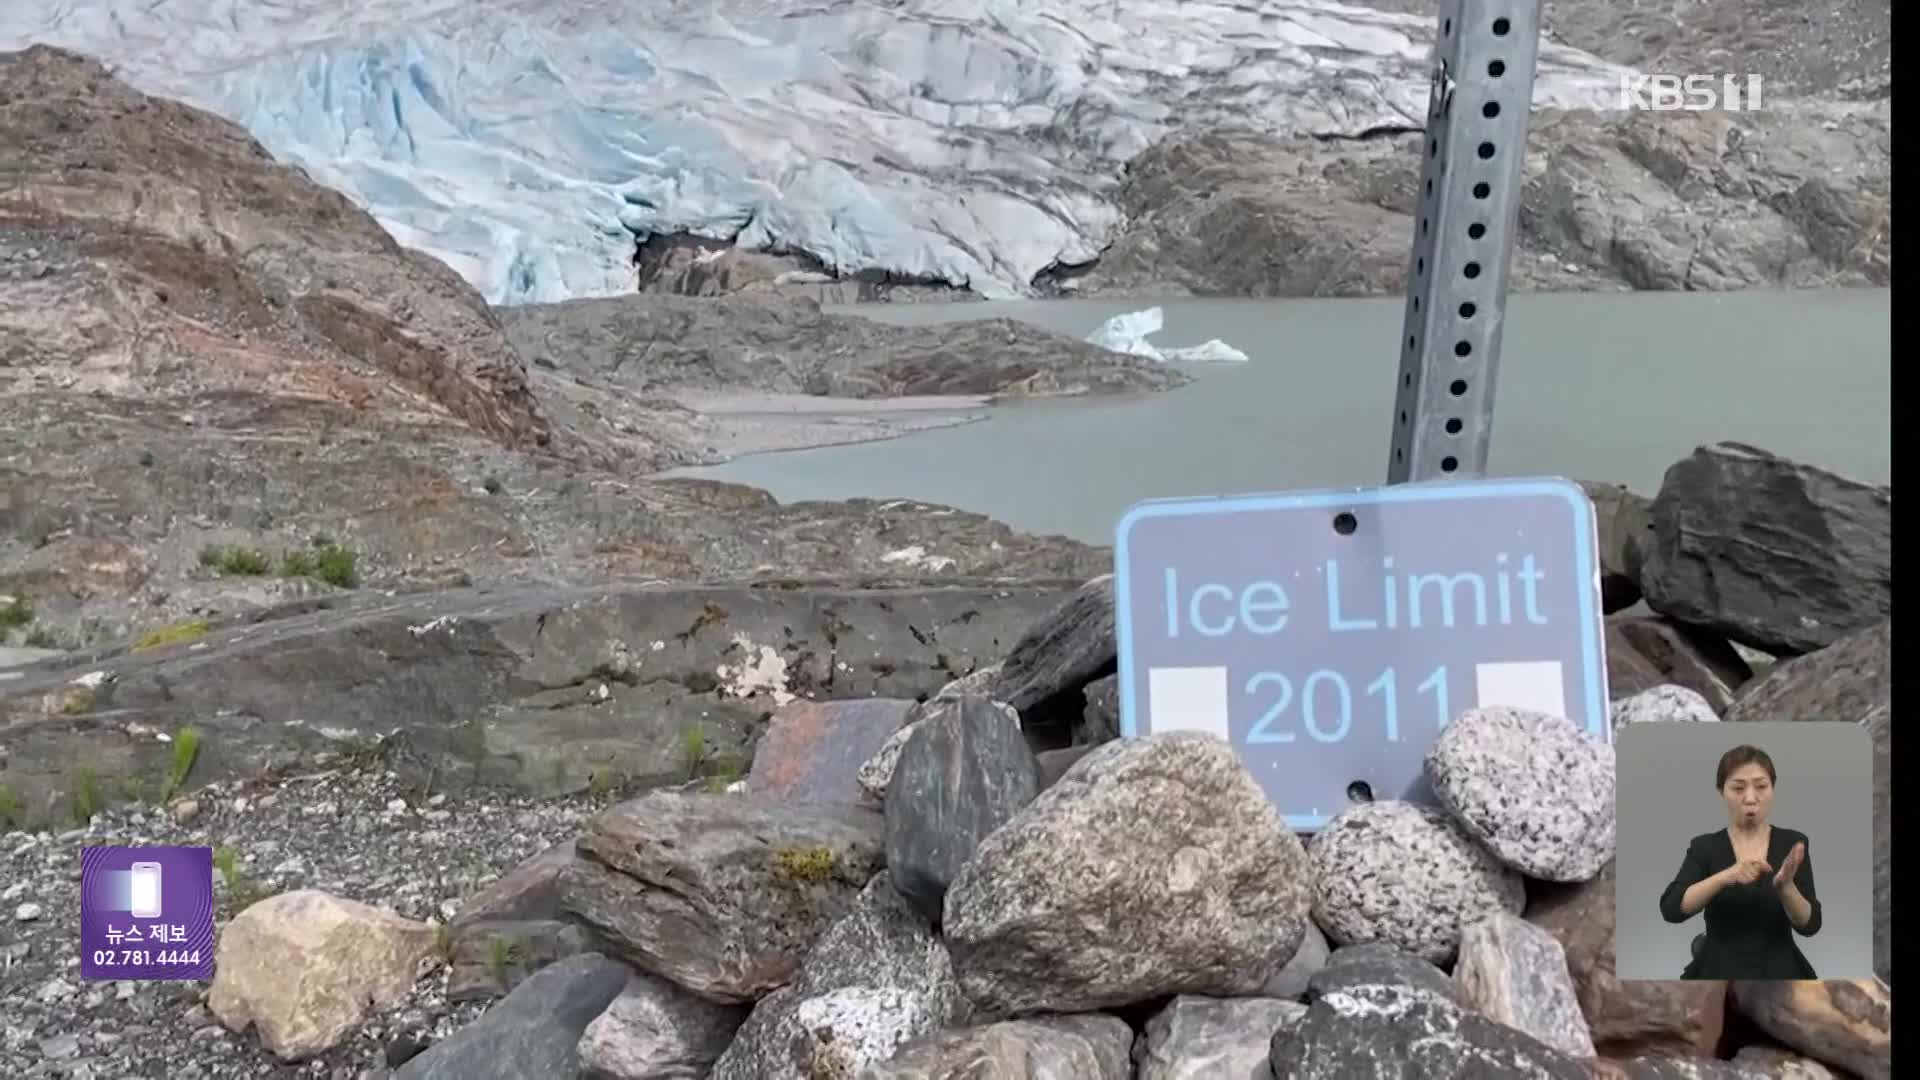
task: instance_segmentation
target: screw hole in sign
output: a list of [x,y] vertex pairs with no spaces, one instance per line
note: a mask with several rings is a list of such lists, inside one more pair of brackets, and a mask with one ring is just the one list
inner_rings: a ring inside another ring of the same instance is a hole
[[1333,527],[1335,532],[1343,536],[1351,535],[1357,530],[1358,520],[1351,512],[1341,512],[1333,517]]
[[1350,800],[1356,803],[1371,803],[1374,799],[1373,793],[1369,784],[1364,781],[1354,781],[1347,786],[1347,794]]

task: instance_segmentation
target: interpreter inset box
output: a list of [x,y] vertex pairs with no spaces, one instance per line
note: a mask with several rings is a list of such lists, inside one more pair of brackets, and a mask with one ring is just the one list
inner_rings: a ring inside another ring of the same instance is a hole
[[1872,864],[1872,756],[1868,733],[1858,724],[1826,721],[1748,722],[1651,722],[1630,724],[1616,735],[1616,975],[1623,980],[1791,980],[1872,978],[1874,927]]

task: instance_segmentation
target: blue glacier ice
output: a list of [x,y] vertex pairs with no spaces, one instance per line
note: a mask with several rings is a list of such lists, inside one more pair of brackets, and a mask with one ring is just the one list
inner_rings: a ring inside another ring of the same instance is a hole
[[[991,298],[1024,295],[1040,271],[1094,259],[1124,223],[1112,199],[1126,162],[1168,131],[1184,125],[1235,126],[1282,134],[1355,134],[1374,127],[1419,125],[1426,109],[1429,20],[1313,0],[164,0],[7,0],[0,4],[0,50],[44,42],[99,57],[139,89],[199,105],[242,124],[273,154],[355,199],[400,241],[444,259],[494,303],[541,302],[630,291],[635,238],[682,231],[756,250],[805,253],[833,272],[883,271],[970,287]],[[1621,68],[1551,43],[1542,50],[1535,105],[1616,108]]]

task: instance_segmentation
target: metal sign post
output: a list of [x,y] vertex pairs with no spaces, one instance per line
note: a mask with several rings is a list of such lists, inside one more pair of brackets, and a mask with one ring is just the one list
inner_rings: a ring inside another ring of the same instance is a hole
[[1415,222],[1387,483],[1484,476],[1486,470],[1510,264],[1515,234],[1539,39],[1540,0],[1442,0]]
[[1580,486],[1565,479],[1485,480],[1496,372],[1535,70],[1540,0],[1443,0],[1412,253],[1388,481],[1383,487],[1239,497],[1153,500],[1133,506],[1116,527],[1114,588],[1122,735],[1129,738],[1176,730],[1207,732],[1229,742],[1295,830],[1317,831],[1348,803],[1379,798],[1432,802],[1423,757],[1439,732],[1465,709],[1507,705],[1566,717],[1596,739],[1611,738],[1594,508]]

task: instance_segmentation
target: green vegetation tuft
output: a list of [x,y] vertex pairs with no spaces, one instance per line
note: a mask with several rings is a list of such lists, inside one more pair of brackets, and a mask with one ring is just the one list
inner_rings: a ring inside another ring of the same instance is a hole
[[607,797],[614,788],[614,772],[610,769],[595,769],[590,773],[588,785],[588,794],[592,797],[598,799]]
[[7,630],[27,626],[34,619],[34,609],[30,601],[24,597],[10,597],[4,603],[0,603],[0,630]]
[[226,888],[229,915],[242,911],[272,894],[246,877],[239,867],[237,853],[231,848],[223,845],[215,849],[212,856],[213,863]]
[[835,860],[831,850],[823,847],[777,849],[774,854],[774,868],[776,875],[792,883],[810,885],[823,883],[830,879],[835,869]]
[[290,578],[307,577],[341,588],[352,588],[358,583],[357,556],[351,549],[331,542],[318,542],[312,551],[295,550],[287,552],[283,557],[280,568],[280,576]]
[[41,649],[59,649],[63,647],[58,637],[48,628],[41,626],[35,626],[30,628],[24,637],[24,643],[27,647]]
[[195,640],[208,634],[212,628],[208,620],[200,617],[194,617],[147,632],[137,639],[133,647],[134,651],[144,651]]
[[704,730],[697,727],[690,727],[683,731],[681,737],[681,763],[687,780],[698,779],[702,774],[702,769],[707,759],[707,744]]
[[0,826],[9,827],[25,826],[26,822],[23,804],[17,795],[7,786],[0,784]]
[[94,770],[86,766],[77,766],[70,775],[68,786],[68,801],[71,818],[76,825],[84,827],[103,806],[99,790],[98,778]]
[[199,552],[199,562],[222,576],[263,576],[269,573],[272,562],[266,552],[239,547],[208,546]]
[[523,965],[529,960],[529,950],[523,941],[495,935],[488,940],[485,964],[488,971],[495,981],[504,985],[509,970]]
[[159,800],[162,804],[171,801],[182,789],[196,761],[200,745],[200,735],[196,729],[190,727],[181,729],[174,735],[172,757],[168,774],[162,786]]

